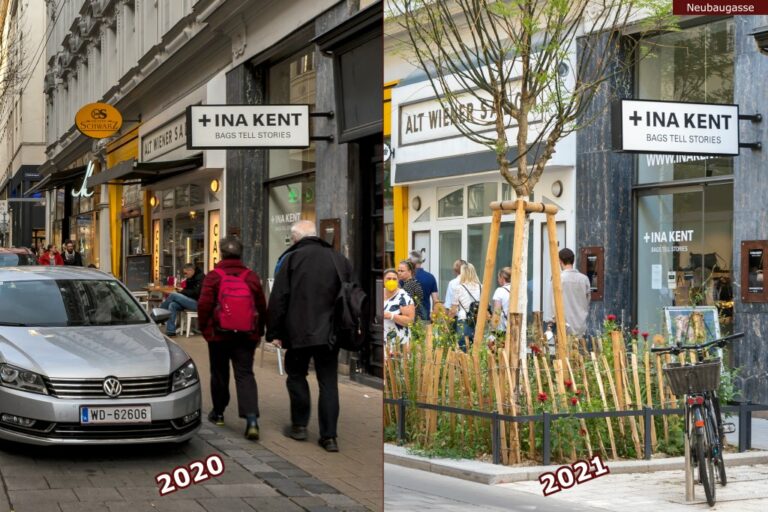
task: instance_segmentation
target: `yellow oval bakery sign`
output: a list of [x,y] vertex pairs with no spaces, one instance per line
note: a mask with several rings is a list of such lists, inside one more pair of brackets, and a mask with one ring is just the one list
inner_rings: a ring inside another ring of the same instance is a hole
[[109,104],[103,103],[92,103],[82,107],[77,113],[75,119],[75,123],[78,130],[85,136],[98,139],[109,137],[118,131],[122,125],[122,117],[119,111]]

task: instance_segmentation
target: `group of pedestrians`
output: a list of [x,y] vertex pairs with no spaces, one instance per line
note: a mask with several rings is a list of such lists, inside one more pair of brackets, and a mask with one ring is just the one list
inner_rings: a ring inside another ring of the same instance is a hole
[[67,240],[64,245],[60,253],[54,244],[48,244],[45,249],[39,248],[36,252],[38,259],[38,264],[49,266],[83,266],[82,254],[75,250],[75,243],[71,240]]
[[[319,386],[318,414],[320,427],[319,444],[328,452],[338,452],[337,427],[340,407],[339,403],[337,377],[339,348],[333,344],[333,314],[342,279],[352,280],[352,269],[349,261],[316,235],[314,222],[304,220],[296,223],[291,227],[292,246],[281,256],[268,304],[263,291],[259,274],[247,268],[242,260],[243,246],[237,238],[228,237],[220,241],[219,250],[222,259],[211,272],[201,278],[199,297],[196,302],[199,326],[208,345],[211,379],[212,409],[208,415],[208,420],[219,426],[224,425],[224,413],[229,404],[230,364],[233,370],[237,397],[238,415],[246,420],[245,438],[259,440],[259,418],[258,389],[253,370],[254,353],[262,337],[285,350],[286,383],[290,402],[291,421],[284,429],[284,435],[297,441],[307,440],[311,398],[307,378],[310,362],[313,362]],[[171,295],[166,302],[170,309],[192,305],[182,291],[182,297]]]
[[[449,317],[457,335],[459,348],[465,352],[473,340],[482,291],[482,285],[473,264],[462,259],[456,260],[453,265],[455,277],[448,283],[444,302],[440,302],[435,278],[421,267],[423,263],[420,252],[410,252],[410,258],[400,262],[397,269],[386,269],[383,276],[384,292],[383,325],[388,353],[400,346],[410,343],[412,326],[417,321],[430,322],[430,312],[443,308]],[[590,298],[590,280],[573,267],[575,258],[572,250],[565,248],[559,252],[563,301],[566,321],[566,331],[568,335],[584,336]],[[504,267],[497,274],[497,287],[494,291],[491,300],[490,329],[499,340],[506,334],[511,298],[511,267]],[[546,318],[548,330],[553,330],[555,326],[553,318]]]

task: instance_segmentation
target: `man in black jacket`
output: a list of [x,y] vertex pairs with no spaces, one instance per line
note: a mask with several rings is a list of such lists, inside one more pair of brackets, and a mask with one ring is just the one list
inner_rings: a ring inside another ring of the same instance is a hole
[[190,263],[186,263],[183,268],[183,272],[186,278],[183,285],[179,292],[171,293],[166,300],[161,303],[160,307],[169,310],[171,313],[170,317],[166,323],[166,335],[170,337],[176,336],[176,328],[177,314],[184,310],[197,311],[197,302],[200,296],[202,284],[204,277],[203,272]]
[[83,266],[82,257],[80,252],[76,251],[74,247],[74,242],[71,240],[69,240],[65,243],[64,250],[61,254],[65,265],[72,266]]
[[292,247],[281,256],[281,264],[270,295],[266,339],[281,347],[286,348],[285,365],[291,409],[291,425],[285,429],[285,435],[299,441],[306,440],[311,407],[310,392],[307,377],[310,359],[314,359],[314,365],[320,393],[318,404],[318,413],[320,428],[319,444],[328,452],[337,452],[337,424],[339,413],[339,402],[337,382],[338,348],[331,345],[334,303],[341,287],[334,259],[338,262],[345,279],[351,279],[352,269],[348,260],[333,250],[330,245],[316,236],[314,222],[304,220],[296,223],[291,227]]

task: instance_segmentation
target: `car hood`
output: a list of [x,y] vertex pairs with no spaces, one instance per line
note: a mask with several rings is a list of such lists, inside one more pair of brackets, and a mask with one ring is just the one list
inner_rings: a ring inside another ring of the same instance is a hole
[[[0,327],[0,359],[5,362],[53,378],[101,378],[111,375],[119,377],[135,377],[165,375],[171,372],[172,349],[166,339],[154,324],[87,327]],[[182,350],[174,345],[175,351]]]

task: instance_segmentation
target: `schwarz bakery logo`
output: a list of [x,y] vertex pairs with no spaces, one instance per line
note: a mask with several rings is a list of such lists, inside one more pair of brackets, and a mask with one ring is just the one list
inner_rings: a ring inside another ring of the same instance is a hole
[[759,15],[768,14],[768,3],[764,0],[673,0],[673,15],[712,15],[716,16],[725,15]]
[[117,132],[121,128],[123,120],[120,112],[111,105],[104,103],[92,103],[84,106],[78,111],[75,117],[75,124],[77,128],[82,134],[92,138],[105,138],[110,136]]

